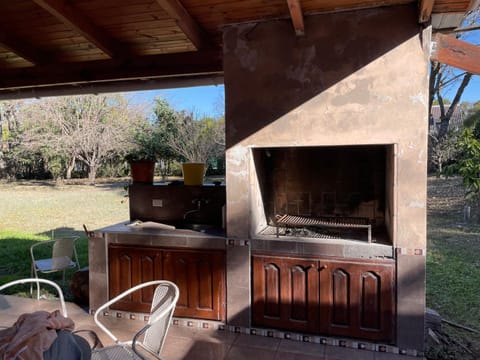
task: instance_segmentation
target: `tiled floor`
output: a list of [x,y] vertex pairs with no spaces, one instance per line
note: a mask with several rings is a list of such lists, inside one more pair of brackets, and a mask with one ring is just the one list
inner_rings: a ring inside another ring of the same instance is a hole
[[[288,340],[251,335],[240,334],[227,331],[208,330],[171,325],[162,354],[165,360],[298,360],[418,360],[422,358],[401,355],[360,350]],[[59,303],[55,301],[40,301],[40,304],[35,300],[10,296],[0,296],[0,325],[9,326],[14,323],[19,314],[40,309],[50,311],[59,308]],[[93,330],[98,334],[106,346],[112,342],[94,325],[93,317],[75,304],[67,303],[68,314],[74,321],[77,329],[88,329]],[[143,325],[143,321],[111,318],[111,326],[116,329],[116,333],[121,340],[131,339],[132,334]]]

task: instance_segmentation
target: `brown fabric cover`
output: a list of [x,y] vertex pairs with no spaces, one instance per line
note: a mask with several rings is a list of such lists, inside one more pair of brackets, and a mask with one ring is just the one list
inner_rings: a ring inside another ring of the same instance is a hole
[[42,360],[44,352],[50,347],[57,337],[56,331],[62,329],[70,331],[74,329],[74,323],[70,318],[66,318],[57,310],[51,313],[44,311],[22,314],[12,327],[0,331],[0,358],[5,360],[14,359]]

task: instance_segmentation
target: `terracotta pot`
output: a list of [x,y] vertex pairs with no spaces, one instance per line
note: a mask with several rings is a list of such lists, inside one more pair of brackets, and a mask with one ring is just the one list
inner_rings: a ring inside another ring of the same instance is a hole
[[184,181],[184,185],[203,185],[203,180],[205,172],[205,163],[183,163],[182,166]]
[[130,163],[131,175],[133,183],[146,183],[151,184],[153,183],[155,162],[151,161],[136,161]]

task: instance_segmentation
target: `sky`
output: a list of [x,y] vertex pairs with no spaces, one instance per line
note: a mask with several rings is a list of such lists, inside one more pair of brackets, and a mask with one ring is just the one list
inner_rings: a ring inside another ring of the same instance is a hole
[[[470,102],[474,103],[480,100],[480,75],[476,75],[472,77],[472,78],[461,99],[461,102]],[[452,98],[453,100],[453,95]]]
[[132,93],[133,97],[139,101],[149,103],[153,103],[153,99],[157,97],[166,99],[171,107],[178,111],[184,110],[192,112],[199,117],[208,116],[219,117],[224,115],[224,85],[212,85],[210,86],[201,86],[182,88],[159,90],[137,91]]

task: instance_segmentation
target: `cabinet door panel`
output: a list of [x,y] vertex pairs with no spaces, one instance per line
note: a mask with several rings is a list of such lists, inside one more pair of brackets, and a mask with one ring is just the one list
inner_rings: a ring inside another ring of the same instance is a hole
[[307,332],[315,332],[318,327],[318,292],[317,288],[318,284],[316,263],[305,259],[253,256],[253,297],[252,301],[254,325],[272,327]]
[[204,259],[200,259],[196,264],[195,273],[197,277],[198,289],[198,304],[196,304],[199,309],[205,310],[210,310],[214,308],[214,285],[214,270],[210,261],[205,261]]
[[340,326],[347,326],[350,322],[350,300],[351,296],[350,291],[350,274],[341,268],[336,268],[332,273],[332,324]]
[[362,294],[361,307],[361,319],[360,323],[362,328],[376,330],[380,330],[381,326],[381,299],[382,297],[381,292],[382,280],[380,276],[373,272],[369,271],[362,274],[361,279],[362,287],[361,296]]
[[264,287],[264,316],[273,318],[280,319],[281,313],[280,314],[281,309],[280,292],[281,294],[280,273],[280,269],[274,264],[270,263],[264,265],[263,270],[265,279],[266,279]]
[[176,307],[178,309],[183,308],[187,308],[190,306],[188,297],[189,291],[188,285],[189,283],[189,271],[188,269],[189,263],[188,259],[185,259],[179,256],[172,257],[172,252],[167,252],[164,256],[163,260],[164,266],[164,278],[168,280],[173,281],[178,287],[180,292],[178,301]]
[[309,292],[308,285],[308,265],[306,269],[297,265],[290,268],[290,273],[291,285],[289,290],[290,292],[289,296],[291,300],[291,311],[289,315],[291,320],[307,322],[309,314],[308,303],[308,296]]
[[[144,247],[140,248],[125,246],[110,245],[109,250],[109,297],[112,298],[140,283],[161,278],[161,252],[154,248]],[[136,312],[149,312],[153,295],[153,288],[146,288],[128,295],[111,308],[115,309]]]
[[195,250],[176,251],[164,250],[164,278],[176,283],[180,289],[180,297],[175,310],[175,316],[179,316],[199,318],[214,320],[225,320],[225,291],[224,287],[225,279],[225,256],[224,252],[218,251],[193,251]]
[[393,276],[395,263],[387,261],[383,262],[377,261],[360,261],[320,260],[320,294],[321,312],[320,316],[321,332],[329,335],[344,336],[374,340],[389,341],[393,340],[394,295]]

